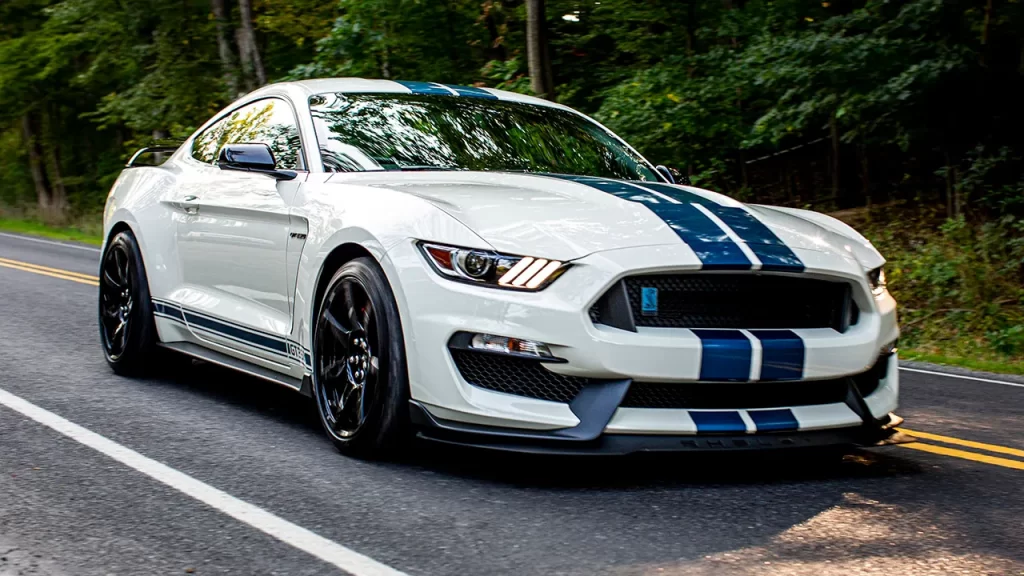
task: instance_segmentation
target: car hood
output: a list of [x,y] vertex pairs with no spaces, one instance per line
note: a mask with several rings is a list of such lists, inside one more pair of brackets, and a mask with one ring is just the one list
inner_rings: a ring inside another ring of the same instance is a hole
[[[670,226],[643,203],[629,200],[586,184],[556,177],[515,173],[475,172],[391,172],[384,174],[361,173],[358,184],[387,188],[424,199],[461,222],[500,252],[526,254],[567,261],[605,250],[680,243],[680,238]],[[813,220],[797,210],[787,210],[747,204],[745,209],[791,248],[828,253],[843,258],[855,257],[867,266],[880,258],[868,242],[844,225],[829,226],[830,217],[813,213]],[[675,188],[724,206],[739,207],[744,205],[723,195],[696,188],[679,186]]]

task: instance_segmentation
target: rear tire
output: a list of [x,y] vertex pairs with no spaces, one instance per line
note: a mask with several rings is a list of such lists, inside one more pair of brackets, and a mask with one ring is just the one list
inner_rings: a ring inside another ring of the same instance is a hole
[[117,234],[108,243],[101,259],[99,297],[99,323],[101,342],[107,363],[115,373],[122,375],[141,375],[154,364],[156,353],[156,333],[148,284],[145,268],[137,242],[132,232],[127,230]]
[[372,258],[364,257],[347,262],[331,277],[318,308],[312,343],[313,353],[312,390],[321,424],[338,450],[347,455],[362,458],[381,458],[395,455],[408,442],[408,381],[403,334],[395,298],[382,269]]

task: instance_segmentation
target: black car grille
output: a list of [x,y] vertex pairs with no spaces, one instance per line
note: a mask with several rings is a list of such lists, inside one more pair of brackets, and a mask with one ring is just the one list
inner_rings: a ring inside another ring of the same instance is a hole
[[[648,275],[627,277],[607,292],[589,311],[592,322],[634,331],[637,326],[648,327],[750,329],[832,328],[842,332],[857,320],[857,311],[850,296],[850,287],[847,283],[776,275],[691,273],[667,275]],[[657,309],[643,309],[642,298],[643,289],[656,289]]]
[[527,359],[508,357],[488,353],[454,349],[450,350],[456,366],[462,376],[468,383],[485,389],[539,399],[565,403],[571,402],[588,381],[588,379],[557,374],[544,368],[541,362]]
[[704,409],[751,409],[826,404],[844,401],[850,382],[849,377],[831,380],[792,382],[716,383],[655,383],[633,382],[620,406],[631,408]]
[[[866,397],[876,390],[887,366],[888,357],[884,357],[870,370],[857,376],[815,381],[728,383],[665,383],[633,382],[620,406],[626,408],[700,409],[751,409],[814,405],[844,402],[851,384],[855,384],[861,395]],[[462,376],[469,384],[486,389],[521,396],[569,404],[591,379],[557,374],[545,368],[542,363],[534,360],[502,356],[495,354],[452,348],[450,352],[457,368]]]

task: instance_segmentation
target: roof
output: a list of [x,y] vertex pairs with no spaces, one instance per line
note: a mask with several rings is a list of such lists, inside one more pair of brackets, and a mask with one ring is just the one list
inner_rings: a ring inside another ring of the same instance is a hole
[[490,98],[558,108],[567,108],[562,105],[536,97],[492,88],[483,88],[428,82],[398,80],[400,81],[354,78],[328,78],[276,83],[266,87],[279,89],[298,88],[304,91],[309,95],[327,93],[387,93],[436,95],[448,97],[452,96]]

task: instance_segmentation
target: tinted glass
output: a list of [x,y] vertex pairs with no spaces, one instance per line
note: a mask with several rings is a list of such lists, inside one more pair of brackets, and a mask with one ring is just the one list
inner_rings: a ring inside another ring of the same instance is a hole
[[310,103],[319,146],[326,171],[455,169],[481,171],[521,171],[598,176],[624,179],[658,181],[654,168],[599,126],[576,114],[553,108],[481,98],[392,94],[325,94],[312,97]]
[[274,155],[278,169],[303,170],[301,155],[301,141],[291,108],[286,102],[276,99],[267,99],[252,103],[237,110],[210,127],[195,139],[192,151],[193,157],[203,162],[214,163],[221,148],[226,144],[245,143],[263,143],[269,146]]

